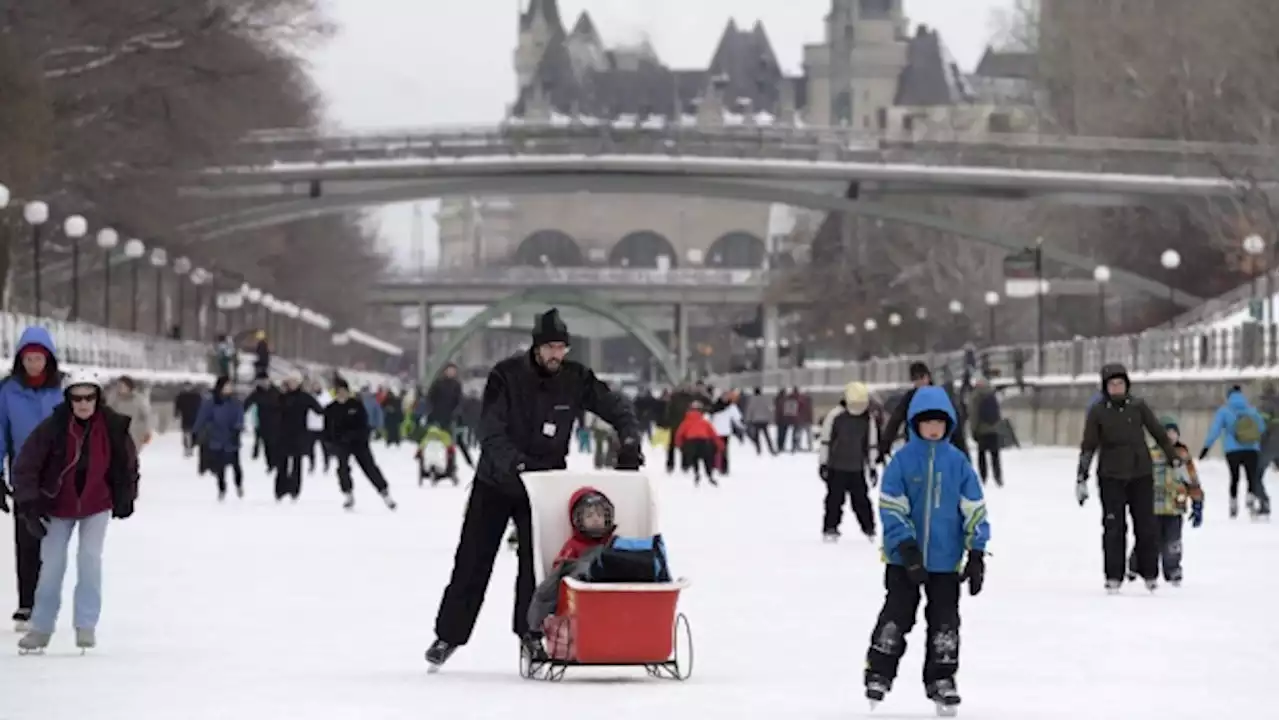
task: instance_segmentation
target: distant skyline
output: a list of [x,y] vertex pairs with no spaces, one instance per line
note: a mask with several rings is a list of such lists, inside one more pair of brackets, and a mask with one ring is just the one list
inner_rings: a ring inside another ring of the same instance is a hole
[[[473,0],[463,3],[404,0],[324,0],[325,11],[339,29],[335,38],[307,56],[314,80],[325,97],[327,122],[346,129],[403,128],[497,123],[516,94],[513,59],[519,13],[529,0]],[[605,41],[611,45],[648,39],[666,64],[683,68],[705,68],[728,19],[748,27],[759,19],[766,29],[783,70],[789,74],[800,74],[804,44],[822,41],[830,0],[603,0],[560,0],[561,14],[569,25],[586,7]],[[997,27],[992,19],[1011,10],[1014,0],[906,0],[905,9],[910,21],[937,29],[962,69],[973,69]],[[398,260],[407,262],[411,254],[412,204],[399,204],[370,212],[387,248]],[[433,202],[424,202],[427,259],[433,265],[438,252]]]

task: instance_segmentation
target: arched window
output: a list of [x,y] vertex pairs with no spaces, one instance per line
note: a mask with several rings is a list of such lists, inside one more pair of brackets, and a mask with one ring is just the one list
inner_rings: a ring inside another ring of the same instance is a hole
[[611,250],[609,256],[609,264],[616,267],[659,268],[659,257],[667,257],[667,267],[673,268],[677,266],[679,258],[674,247],[668,239],[657,233],[645,230],[630,233],[622,238]]
[[564,232],[557,230],[539,230],[529,235],[520,243],[512,257],[513,264],[524,266],[576,267],[584,265],[583,253],[576,240]]
[[763,267],[767,252],[765,242],[756,235],[743,231],[733,231],[718,238],[706,252],[704,264],[708,267],[714,267],[740,269],[759,269]]

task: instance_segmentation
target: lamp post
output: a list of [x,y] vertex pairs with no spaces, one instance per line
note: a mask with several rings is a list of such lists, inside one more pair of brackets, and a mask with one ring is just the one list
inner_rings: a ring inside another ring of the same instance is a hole
[[984,302],[987,307],[988,313],[988,344],[994,347],[996,339],[996,311],[1001,299],[999,294],[995,291],[987,291],[984,296]]
[[1097,329],[1099,337],[1105,337],[1108,331],[1106,313],[1106,288],[1111,278],[1111,271],[1107,265],[1098,265],[1093,272],[1093,278],[1097,284],[1098,302],[1098,322]]
[[63,225],[63,232],[71,243],[72,248],[72,295],[69,319],[76,322],[79,318],[79,276],[80,240],[87,234],[88,228],[86,219],[79,215],[72,215],[65,219]]
[[11,199],[11,194],[9,188],[1,183],[0,186],[0,210],[7,208]]
[[203,287],[211,278],[207,271],[202,268],[194,268],[190,274],[190,281],[195,287],[195,303],[194,301],[196,323],[195,330],[195,337],[201,340],[205,339],[207,334],[203,325],[201,314],[205,309]]
[[139,239],[133,238],[126,242],[123,249],[126,257],[132,261],[131,274],[132,278],[131,289],[131,312],[130,329],[134,332],[138,332],[138,319],[139,301],[138,297],[140,266],[139,260],[146,252],[146,245]]
[[150,262],[156,269],[156,291],[155,295],[156,301],[155,315],[156,321],[156,335],[161,337],[165,335],[163,324],[163,269],[168,262],[167,253],[163,248],[154,248],[150,256]]
[[40,250],[42,225],[48,220],[49,210],[47,203],[39,201],[31,201],[24,206],[23,215],[26,222],[32,226],[32,233],[34,293],[34,315],[41,316],[42,305],[41,268],[41,255]]
[[[1174,300],[1173,275],[1181,263],[1181,258],[1179,252],[1173,249],[1167,249],[1161,254],[1160,261],[1163,268],[1168,271],[1169,297],[1170,304],[1174,306]],[[1170,317],[1169,326],[1171,331],[1174,328],[1176,319],[1176,314]]]
[[109,328],[110,324],[110,259],[111,251],[118,245],[119,235],[114,229],[108,227],[100,229],[96,236],[96,245],[103,250],[104,267],[103,286],[103,326]]
[[174,260],[173,267],[174,271],[177,275],[176,288],[176,321],[175,325],[177,329],[176,339],[182,339],[185,319],[184,292],[184,281],[192,270],[192,265],[189,259],[185,257],[180,257]]
[[[1258,320],[1267,323],[1273,322],[1273,313],[1272,302],[1273,294],[1269,262],[1264,262],[1263,272],[1264,278],[1265,295],[1258,313]],[[1254,233],[1245,237],[1242,242],[1243,249],[1250,257],[1250,270],[1253,271],[1253,267],[1265,251],[1267,243],[1260,234]],[[1252,294],[1256,302],[1257,299],[1257,286],[1255,281]]]

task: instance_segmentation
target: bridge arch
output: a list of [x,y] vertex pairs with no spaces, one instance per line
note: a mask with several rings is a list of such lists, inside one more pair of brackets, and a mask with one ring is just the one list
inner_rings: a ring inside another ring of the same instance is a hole
[[553,229],[543,229],[534,232],[524,238],[517,247],[511,258],[515,265],[531,266],[578,267],[584,265],[584,255],[578,243],[573,237],[562,231]]
[[610,249],[608,262],[612,266],[623,266],[635,268],[659,268],[658,258],[664,256],[668,258],[669,267],[673,268],[679,266],[679,257],[674,245],[663,235],[650,230],[639,230],[626,234]]
[[724,234],[715,240],[708,249],[705,256],[705,265],[709,267],[740,269],[760,269],[765,263],[767,252],[766,243],[759,236],[746,231],[736,230]]
[[679,367],[674,356],[651,329],[625,310],[594,294],[550,288],[534,288],[510,296],[490,305],[469,320],[458,330],[450,334],[449,339],[428,357],[423,370],[424,385],[434,379],[474,334],[486,328],[495,319],[528,304],[574,307],[616,323],[636,339],[654,356],[665,375],[674,384],[681,382]]
[[[484,194],[541,195],[588,191],[603,194],[694,194],[704,197],[778,203],[830,212],[838,212],[904,223],[1018,252],[1035,244],[1032,238],[1019,238],[967,226],[952,219],[867,200],[853,199],[807,189],[682,176],[573,174],[470,177],[388,184],[364,192],[278,202],[196,221],[179,229],[198,243],[219,239],[239,232],[314,217],[423,198]],[[1119,268],[1112,268],[1112,283],[1164,298],[1188,308],[1203,304],[1205,299],[1171,287],[1164,282]],[[1042,247],[1044,259],[1091,272],[1097,263],[1091,258],[1047,244]],[[69,263],[60,263],[56,269],[49,268],[49,283],[68,282],[71,276]],[[119,253],[111,262],[115,266],[126,262]]]

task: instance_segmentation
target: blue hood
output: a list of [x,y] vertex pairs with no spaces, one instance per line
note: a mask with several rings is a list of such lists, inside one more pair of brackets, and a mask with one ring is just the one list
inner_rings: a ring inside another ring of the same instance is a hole
[[1248,400],[1242,391],[1236,390],[1232,390],[1227,394],[1226,401],[1226,405],[1232,409],[1237,411],[1244,410],[1250,407]]
[[61,389],[61,378],[58,369],[55,346],[52,337],[46,328],[39,326],[29,326],[20,335],[11,370],[11,375],[14,379],[25,378],[25,372],[22,367],[21,360],[21,352],[23,348],[33,345],[41,347],[48,351],[50,358],[46,371],[46,381],[43,387]]
[[948,428],[944,440],[950,437],[955,430],[957,425],[955,410],[944,388],[930,385],[918,388],[914,393],[908,407],[907,418],[908,442],[921,440],[917,435],[915,429],[915,418],[921,413],[940,410],[946,413],[949,420]]

